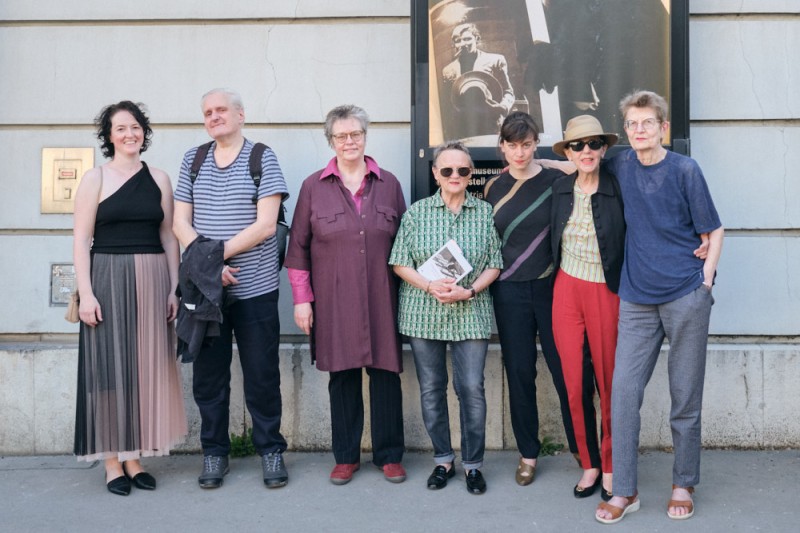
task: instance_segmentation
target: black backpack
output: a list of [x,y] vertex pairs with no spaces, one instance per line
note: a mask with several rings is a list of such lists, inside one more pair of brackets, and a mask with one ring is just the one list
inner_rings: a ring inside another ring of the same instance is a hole
[[[259,142],[254,144],[249,159],[249,171],[254,183],[256,190],[252,198],[252,202],[256,204],[258,200],[258,190],[262,175],[262,156],[268,145]],[[285,214],[286,209],[282,200],[281,202],[277,219],[276,232],[277,245],[279,264],[279,269],[283,267],[287,246],[288,234],[290,228],[286,221]],[[201,167],[206,158],[213,141],[211,141],[198,147],[191,165],[189,173],[192,185],[194,185]]]

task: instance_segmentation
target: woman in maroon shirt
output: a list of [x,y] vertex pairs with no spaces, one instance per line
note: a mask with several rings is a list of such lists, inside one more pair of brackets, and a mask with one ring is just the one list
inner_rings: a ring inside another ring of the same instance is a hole
[[401,388],[399,374],[402,370],[401,347],[397,329],[397,281],[387,261],[406,205],[400,185],[394,174],[380,168],[374,160],[364,154],[369,119],[365,111],[357,106],[348,105],[334,108],[326,116],[325,135],[336,155],[323,170],[315,172],[303,182],[295,209],[286,261],[293,293],[295,322],[311,339],[312,358],[320,370],[330,372],[329,391],[331,406],[332,445],[336,465],[330,475],[331,482],[338,485],[348,483],[360,465],[360,446],[363,429],[362,368],[369,374],[371,430],[374,464],[383,470],[386,480],[402,483],[406,475],[401,463],[404,450]]

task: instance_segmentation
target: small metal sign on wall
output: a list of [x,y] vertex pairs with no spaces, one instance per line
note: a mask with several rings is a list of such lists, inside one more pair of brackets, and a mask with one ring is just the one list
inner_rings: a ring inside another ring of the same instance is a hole
[[50,292],[50,306],[68,305],[71,294],[77,286],[75,274],[74,265],[70,263],[52,263],[51,267]]
[[74,199],[80,180],[84,173],[94,165],[94,148],[42,148],[41,214],[66,214],[74,212]]

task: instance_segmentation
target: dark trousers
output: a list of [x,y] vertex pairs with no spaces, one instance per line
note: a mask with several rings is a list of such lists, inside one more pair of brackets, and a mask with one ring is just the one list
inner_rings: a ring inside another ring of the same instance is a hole
[[[373,463],[378,466],[401,462],[404,451],[404,431],[403,426],[401,380],[398,373],[374,368],[365,368],[369,378],[371,434],[373,453]],[[361,367],[337,372],[331,372],[328,386],[331,410],[332,446],[336,464],[351,464],[360,462],[361,441],[364,422],[364,410],[362,388],[363,373]]]
[[[538,457],[540,450],[538,408],[536,398],[536,365],[537,351],[536,338],[538,334],[543,354],[559,399],[562,419],[570,452],[578,452],[569,406],[568,395],[564,380],[560,358],[556,349],[552,329],[552,310],[553,292],[550,278],[522,282],[496,281],[490,286],[507,380],[512,427],[521,457],[532,459]],[[597,435],[596,422],[589,414],[594,412],[592,371],[584,371],[584,406],[586,430],[586,435]],[[599,453],[591,461],[600,467]],[[584,362],[591,367],[591,359]]]
[[193,365],[193,392],[201,417],[201,444],[205,455],[227,456],[230,450],[229,421],[230,386],[232,353],[232,338],[235,333],[243,376],[245,400],[253,422],[253,443],[259,455],[286,450],[286,442],[280,432],[281,416],[282,411],[278,349],[280,328],[277,308],[278,290],[260,296],[237,301],[228,307],[223,316],[220,334],[209,346],[203,347]]

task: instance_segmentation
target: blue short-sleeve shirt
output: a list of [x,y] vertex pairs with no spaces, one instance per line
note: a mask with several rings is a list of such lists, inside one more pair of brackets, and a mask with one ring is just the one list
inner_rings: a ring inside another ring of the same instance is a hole
[[661,162],[649,166],[639,163],[634,150],[625,150],[610,160],[607,167],[617,176],[623,196],[627,228],[624,259],[619,294],[623,300],[641,304],[660,304],[676,300],[702,285],[704,261],[694,256],[693,252],[700,244],[699,234],[710,232],[722,226],[702,172],[696,161],[689,157],[669,151]]

